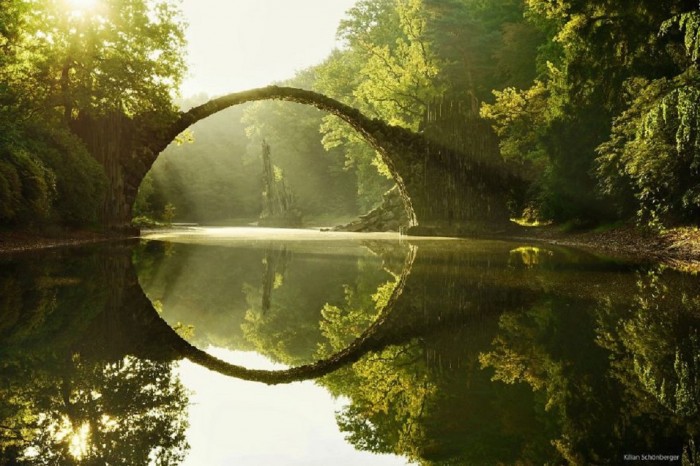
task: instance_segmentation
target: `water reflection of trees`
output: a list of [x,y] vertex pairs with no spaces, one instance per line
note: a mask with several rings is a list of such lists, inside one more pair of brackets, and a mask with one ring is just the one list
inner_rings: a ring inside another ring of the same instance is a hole
[[635,405],[650,413],[660,408],[682,418],[698,417],[700,398],[700,296],[698,288],[694,285],[697,278],[679,275],[662,269],[654,269],[638,276],[637,291],[628,307],[601,306],[599,316],[599,343],[611,352],[613,373],[627,389],[626,394],[634,399]]
[[[370,299],[370,295],[375,291],[378,283],[382,283],[390,274],[378,266],[377,259],[371,255],[363,255],[355,257],[336,257],[337,261],[320,261],[311,254],[294,254],[284,248],[278,249],[271,248],[266,251],[263,259],[264,269],[261,283],[245,283],[243,287],[248,306],[241,328],[247,341],[257,351],[278,362],[291,365],[305,364],[318,360],[317,347],[324,342],[323,329],[319,322],[324,314],[339,308],[335,305],[355,299]],[[354,328],[347,328],[342,331],[344,341],[349,343],[366,330],[377,313],[376,312],[364,322],[355,324]],[[396,280],[395,275],[385,299],[390,295]]]
[[681,454],[700,434],[697,412],[700,399],[700,354],[698,344],[698,329],[700,325],[700,303],[696,278],[657,268],[638,274],[635,289],[626,297],[623,290],[601,293],[582,304],[580,310],[572,310],[570,301],[544,300],[527,310],[502,314],[499,320],[499,332],[490,350],[480,355],[482,366],[494,369],[494,379],[508,383],[525,382],[543,399],[545,411],[554,423],[555,436],[550,439],[562,458],[573,464],[584,464],[622,461],[623,455],[643,452]]
[[353,283],[358,275],[365,275],[376,284],[386,280],[387,274],[380,267],[381,261],[358,244],[329,244],[315,245],[278,243],[234,244],[228,246],[175,244],[170,255],[164,254],[162,242],[150,241],[135,249],[134,258],[140,281],[147,296],[164,310],[162,316],[173,327],[179,322],[195,327],[192,344],[203,348],[211,345],[236,350],[258,350],[288,364],[302,364],[310,361],[321,336],[318,323],[324,303],[341,304],[344,298],[344,284]]
[[[369,354],[357,362],[324,377],[321,381],[334,395],[347,397],[351,402],[337,414],[338,425],[353,445],[360,449],[381,453],[394,453],[425,464],[492,464],[496,462],[513,462],[531,455],[524,439],[538,436],[543,427],[530,413],[531,393],[521,389],[510,392],[494,385],[478,367],[477,349],[487,343],[485,328],[490,322],[475,317],[467,302],[450,310],[446,302],[439,318],[443,323],[435,322],[423,313],[416,319],[416,308],[407,309],[414,316],[402,314],[394,324],[399,330],[389,331],[390,339],[400,342]],[[327,342],[322,348],[321,356],[336,351],[348,342],[342,337],[346,329],[360,328],[370,316],[375,315],[383,299],[375,299],[358,306],[357,299],[348,299],[346,308],[324,313],[324,319],[321,323]],[[431,297],[419,296],[430,301],[446,291],[436,283],[427,283],[428,288],[434,286]],[[385,295],[386,285],[376,290],[375,298]]]
[[[394,453],[396,444],[402,449],[412,449],[422,435],[419,423],[415,422],[421,415],[429,395],[435,389],[429,383],[424,372],[416,365],[421,359],[420,347],[413,342],[399,346],[390,346],[369,354],[353,364],[342,368],[324,377],[321,382],[335,396],[351,396],[352,403],[336,415],[341,431],[346,432],[348,441],[359,449],[380,453]],[[323,335],[323,341],[319,343],[316,355],[320,358],[326,358],[348,346],[370,326],[387,304],[400,277],[396,276],[375,289],[368,289],[368,282],[361,277],[354,286],[345,286],[345,306],[325,305],[322,312],[322,319],[319,324]]]
[[[559,464],[592,464],[621,462],[625,453],[689,453],[699,433],[698,406],[700,301],[696,279],[661,268],[635,275],[623,266],[601,264],[577,258],[579,270],[565,268],[548,252],[519,261],[519,255],[452,252],[417,258],[402,298],[378,338],[384,342],[359,360],[319,379],[335,396],[346,397],[350,403],[337,414],[338,425],[353,445],[362,450],[400,454],[423,464]],[[360,280],[345,286],[345,303],[324,306],[318,326],[322,333],[313,358],[325,358],[345,347],[375,320],[392,287],[392,281],[369,287]]]
[[[503,268],[494,267],[484,274],[483,266],[491,260],[490,255],[457,254],[445,248],[438,248],[442,252],[436,256],[428,256],[411,270],[411,285],[388,312],[382,312],[399,281],[406,277],[387,267],[393,278],[380,284],[361,273],[354,283],[345,284],[345,302],[338,305],[325,304],[316,324],[322,334],[316,345],[317,350],[306,359],[327,359],[352,344],[380,317],[388,320],[374,337],[376,348],[357,361],[323,377],[320,382],[336,396],[346,397],[351,401],[338,415],[338,423],[350,442],[359,448],[376,452],[395,453],[417,460],[438,462],[467,460],[479,464],[496,459],[513,462],[528,454],[525,440],[541,431],[541,425],[522,401],[532,397],[527,389],[509,390],[494,388],[486,374],[478,369],[477,350],[488,344],[490,332],[484,332],[483,325],[492,325],[486,316],[496,313],[499,308],[521,302],[524,290],[487,286],[503,273]],[[258,351],[276,357],[267,345],[261,344]],[[472,389],[471,396],[464,396],[464,386]],[[260,328],[261,334],[270,329]]]
[[[0,464],[177,464],[183,459],[188,447],[185,437],[188,396],[173,370],[173,363],[123,356],[123,348],[113,349],[113,343],[119,345],[119,335],[134,329],[120,329],[114,311],[121,306],[128,307],[124,280],[130,280],[128,249],[114,256],[93,251],[75,255],[68,252],[42,256],[40,261],[27,260],[3,263],[0,269],[0,339],[3,343],[0,350]],[[128,267],[120,271],[119,263]]]
[[[698,326],[700,306],[695,278],[661,269],[633,274],[629,265],[604,262],[576,252],[529,247],[512,249],[504,243],[461,243],[448,245],[420,243],[408,275],[387,266],[382,279],[361,272],[345,284],[343,299],[309,311],[289,285],[296,265],[287,267],[277,280],[276,266],[262,272],[262,281],[248,291],[249,315],[246,337],[258,351],[286,364],[302,364],[320,359],[325,362],[362,340],[355,357],[345,357],[343,364],[331,364],[334,371],[320,370],[314,365],[294,368],[289,374],[256,373],[215,363],[187,347],[185,356],[229,375],[277,384],[325,373],[319,381],[335,395],[350,400],[338,414],[338,424],[357,449],[400,454],[423,464],[580,464],[621,462],[625,453],[681,453],[698,436]],[[390,294],[394,305],[385,313],[384,305]],[[398,298],[392,291],[399,281],[403,292]],[[303,272],[302,282],[312,282],[314,278]]]
[[0,391],[0,412],[3,418],[0,439],[2,455],[9,464],[147,464],[152,461],[156,464],[178,464],[183,458],[188,447],[185,437],[188,394],[172,372],[172,364],[129,358],[114,363],[85,361],[77,354],[69,358],[39,361],[16,361],[10,384],[5,385]]

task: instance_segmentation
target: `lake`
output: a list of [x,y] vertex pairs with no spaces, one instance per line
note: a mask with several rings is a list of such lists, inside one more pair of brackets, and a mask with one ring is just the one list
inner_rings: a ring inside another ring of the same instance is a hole
[[358,234],[250,228],[190,228],[146,234],[140,239],[0,256],[0,464],[370,465],[613,464],[694,464],[700,433],[700,288],[698,277],[655,264],[629,262],[546,244],[483,239],[417,238],[388,234]]

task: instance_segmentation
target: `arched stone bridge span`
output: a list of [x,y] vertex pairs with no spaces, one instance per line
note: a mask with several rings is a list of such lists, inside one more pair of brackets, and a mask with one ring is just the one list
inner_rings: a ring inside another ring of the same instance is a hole
[[336,116],[343,120],[362,136],[365,141],[380,154],[390,171],[397,184],[412,223],[416,224],[416,217],[412,203],[403,178],[401,174],[406,172],[401,159],[388,141],[391,131],[405,131],[400,128],[391,127],[378,120],[374,120],[365,116],[358,110],[333,99],[312,91],[288,87],[271,86],[230,94],[213,99],[206,103],[181,114],[179,119],[167,129],[162,138],[152,149],[153,154],[158,154],[163,150],[181,133],[199,121],[228,108],[248,102],[264,100],[274,100],[287,101],[312,106]]
[[[311,91],[288,87],[270,86],[226,95],[176,115],[175,120],[155,125],[128,121],[120,133],[129,134],[132,141],[119,147],[118,166],[106,166],[111,185],[107,208],[110,226],[127,225],[130,219],[131,209],[141,182],[159,154],[185,130],[197,122],[230,107],[252,101],[269,100],[289,101],[312,106],[341,118],[360,134],[381,156],[395,179],[411,221],[417,233],[465,234],[489,230],[507,224],[508,218],[504,195],[512,188],[513,181],[494,149],[495,139],[476,134],[467,153],[451,150],[417,133],[365,116],[358,110],[326,96]],[[104,159],[111,159],[109,154],[95,154],[95,147],[100,142],[91,140],[91,134],[100,133],[87,125],[82,135],[95,156],[105,165]],[[490,130],[482,123],[477,132],[486,133]],[[114,128],[116,122],[111,120],[109,128]],[[110,151],[101,147],[102,152]]]

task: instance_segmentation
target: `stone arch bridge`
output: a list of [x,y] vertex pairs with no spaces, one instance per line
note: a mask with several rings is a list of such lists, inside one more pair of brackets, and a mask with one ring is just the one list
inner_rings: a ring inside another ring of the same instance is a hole
[[270,86],[226,95],[165,119],[146,115],[142,122],[117,115],[96,119],[83,118],[76,123],[75,131],[86,143],[88,149],[105,168],[109,184],[103,215],[105,226],[112,229],[128,228],[131,212],[141,182],[160,153],[185,130],[197,122],[230,107],[252,101],[269,100],[289,101],[312,106],[341,118],[361,135],[380,155],[392,174],[403,200],[411,225],[408,233],[423,234],[469,234],[502,229],[509,220],[504,198],[516,179],[509,174],[498,156],[495,138],[483,121],[473,120],[482,126],[472,128],[471,144],[461,151],[450,149],[420,134],[365,116],[358,110],[326,96],[311,91],[288,87]]

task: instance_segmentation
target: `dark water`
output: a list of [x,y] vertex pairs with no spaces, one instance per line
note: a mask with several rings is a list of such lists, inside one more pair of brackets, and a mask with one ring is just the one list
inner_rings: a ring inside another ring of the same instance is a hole
[[403,239],[389,235],[363,236],[222,229],[183,233],[136,242],[61,249],[0,258],[0,464],[230,464],[259,465],[452,464],[671,464],[694,464],[700,432],[700,289],[698,277],[655,265],[620,262],[569,249],[504,241]]

